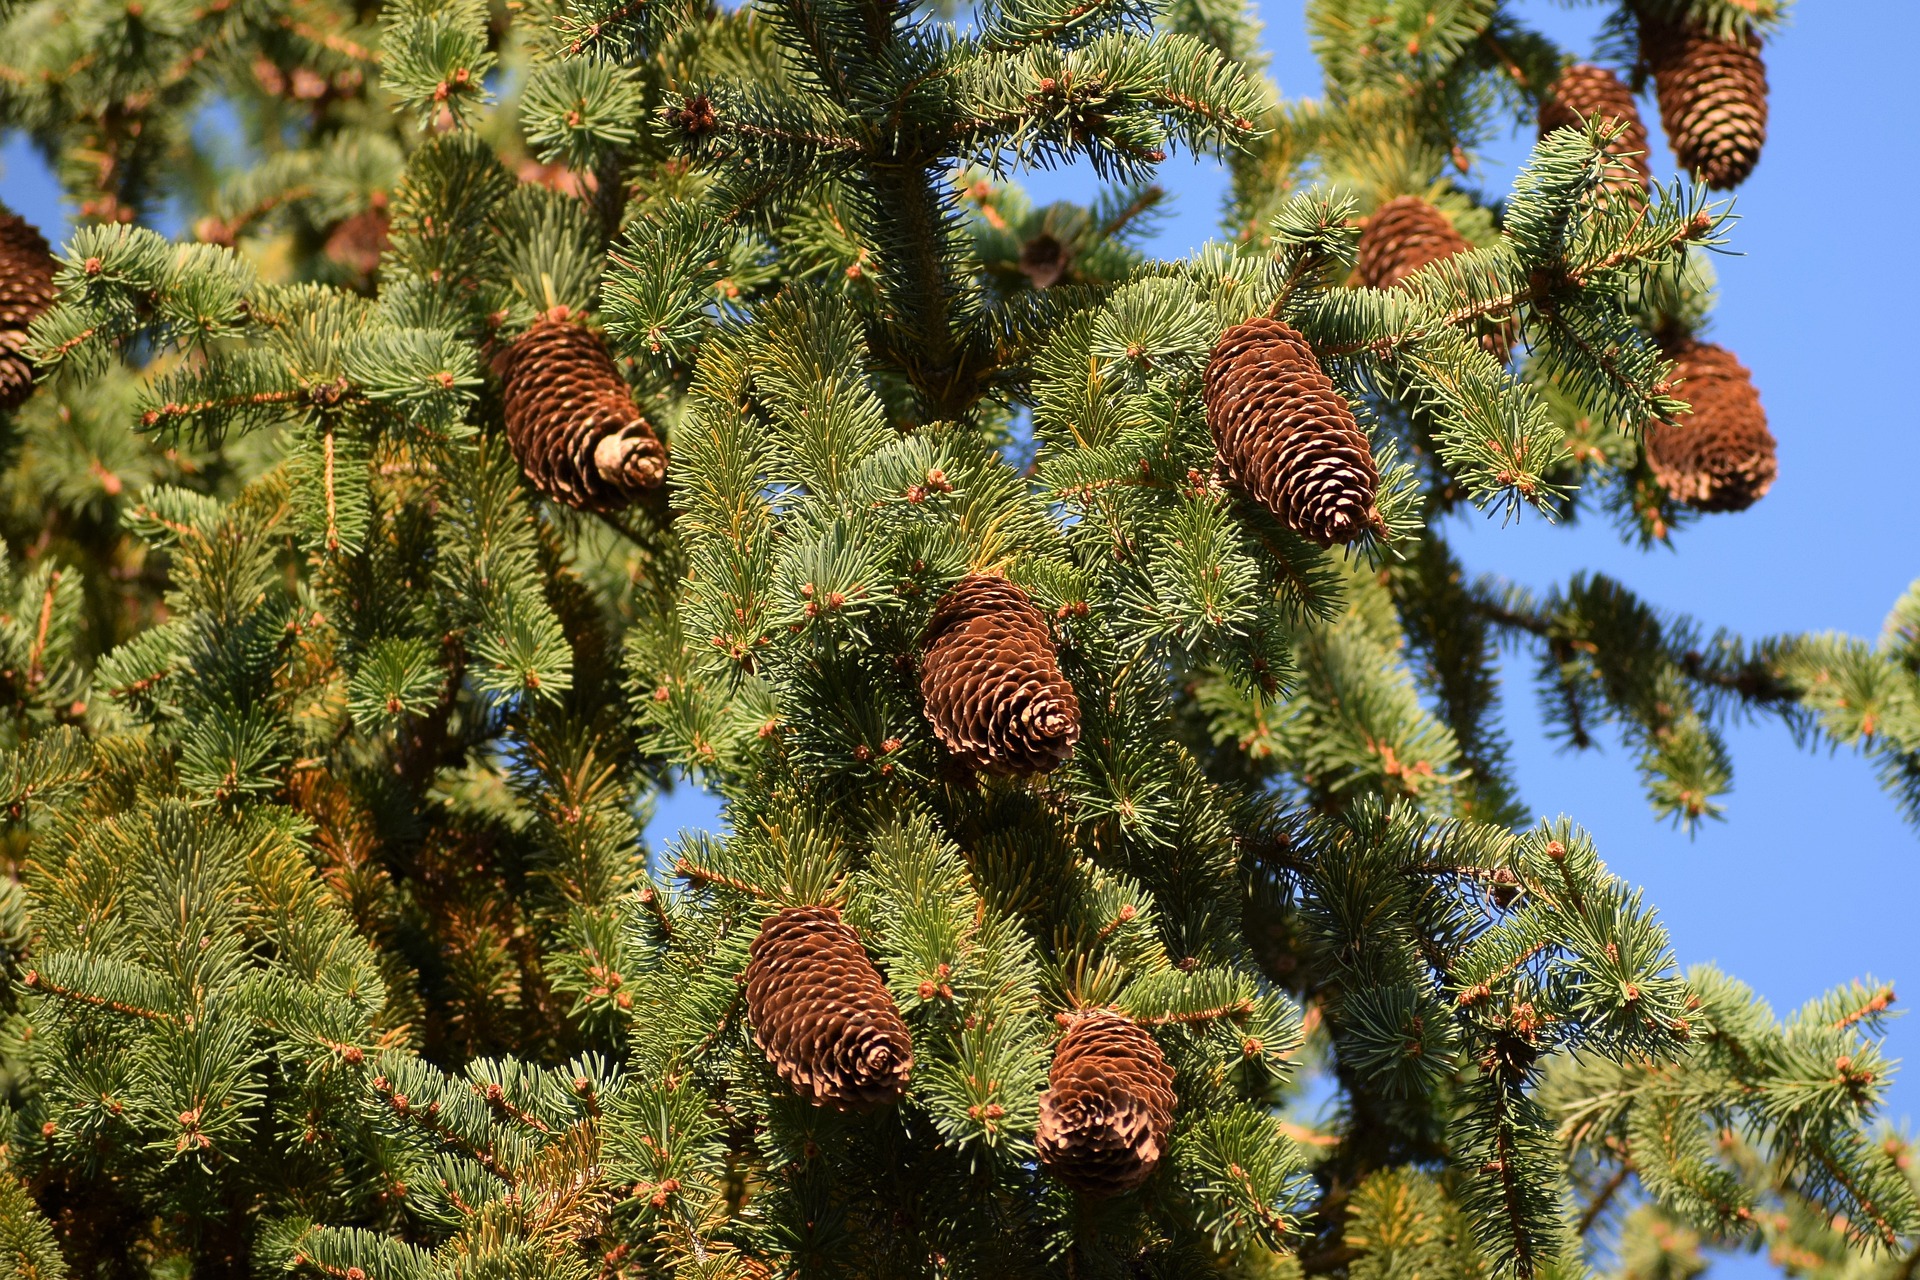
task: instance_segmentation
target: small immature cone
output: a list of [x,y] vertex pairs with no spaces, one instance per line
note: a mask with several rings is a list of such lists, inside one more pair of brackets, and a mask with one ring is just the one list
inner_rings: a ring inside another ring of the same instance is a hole
[[32,392],[35,369],[24,353],[30,324],[51,306],[57,296],[53,278],[58,265],[45,238],[29,222],[0,208],[0,413],[22,405]]
[[920,681],[926,715],[941,743],[965,765],[977,771],[1006,776],[1030,776],[1049,772],[1070,757],[1081,733],[1080,713],[1073,687],[1061,671],[1046,618],[1021,589],[999,577],[977,573],[961,580],[937,604],[926,631]]
[[1211,353],[1204,378],[1204,407],[1223,475],[1285,525],[1322,546],[1350,543],[1368,529],[1384,528],[1375,501],[1379,478],[1368,439],[1300,333],[1277,319],[1258,317],[1226,330]]
[[1036,1141],[1041,1161],[1051,1174],[1078,1191],[1101,1198],[1134,1191],[1148,1179],[1165,1153],[1176,1100],[1173,1088],[1175,1075],[1152,1036],[1125,1016],[1102,1008],[1077,1015],[1056,1048],[1049,1076],[1049,1087],[1041,1096]]
[[1768,114],[1768,87],[1757,36],[1737,44],[1679,25],[1643,18],[1640,37],[1641,58],[1653,74],[1663,126],[1678,161],[1715,189],[1733,189],[1748,177],[1756,165],[1765,140]]
[[664,483],[667,463],[666,450],[648,422],[633,405],[628,388],[620,378],[603,339],[558,307],[546,313],[502,354],[497,366],[503,379],[504,412],[509,442],[526,475],[549,498],[580,510],[607,511],[625,507]]
[[[1367,220],[1358,243],[1356,273],[1362,285],[1388,290],[1430,264],[1468,250],[1472,247],[1437,206],[1416,196],[1401,196],[1383,203]],[[1482,347],[1505,363],[1516,337],[1514,325],[1509,321],[1498,324],[1486,324],[1478,339]]]
[[1604,189],[1624,192],[1637,197],[1646,193],[1652,178],[1647,159],[1648,136],[1630,91],[1611,70],[1588,64],[1567,67],[1543,97],[1540,108],[1539,131],[1541,138],[1560,128],[1582,129],[1589,120],[1611,120],[1623,123],[1626,129],[1607,144],[1606,151],[1616,162],[1602,183]]
[[1776,445],[1748,370],[1726,348],[1688,338],[1668,350],[1676,362],[1677,394],[1690,403],[1692,412],[1678,415],[1673,425],[1655,421],[1646,431],[1643,450],[1655,480],[1677,501],[1702,512],[1738,511],[1747,508],[1766,494],[1777,474]]
[[914,1062],[909,1032],[882,977],[851,927],[829,906],[786,907],[766,919],[750,950],[745,999],[756,1042],[784,1081],[812,1103],[844,1111],[864,1111],[896,1101],[904,1093]]

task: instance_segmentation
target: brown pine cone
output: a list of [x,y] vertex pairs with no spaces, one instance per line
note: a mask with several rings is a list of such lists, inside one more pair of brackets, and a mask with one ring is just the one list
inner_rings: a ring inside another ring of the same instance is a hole
[[1691,412],[1677,415],[1674,425],[1656,421],[1647,428],[1644,441],[1645,457],[1656,481],[1675,500],[1702,512],[1738,511],[1750,506],[1766,494],[1777,474],[1776,444],[1748,370],[1726,348],[1688,338],[1670,347],[1669,353],[1675,360],[1676,393],[1691,404]]
[[35,369],[24,353],[30,323],[54,304],[56,293],[54,275],[58,265],[44,236],[26,220],[0,208],[0,413],[20,406],[32,393]]
[[1165,1153],[1176,1101],[1173,1089],[1175,1076],[1153,1036],[1123,1015],[1099,1008],[1076,1015],[1055,1050],[1047,1089],[1041,1096],[1036,1140],[1041,1160],[1052,1175],[1082,1193],[1103,1197],[1134,1191],[1148,1179]]
[[1640,36],[1641,57],[1653,75],[1664,130],[1679,162],[1714,188],[1725,190],[1738,186],[1755,168],[1765,140],[1768,114],[1768,87],[1757,36],[1742,43],[1727,41],[1678,25],[1643,17]]
[[1019,270],[1028,277],[1034,289],[1043,291],[1058,283],[1071,264],[1073,254],[1070,249],[1051,233],[1041,232],[1025,242],[1018,259]]
[[[1466,251],[1472,247],[1440,209],[1418,196],[1399,196],[1382,204],[1367,220],[1358,243],[1356,274],[1362,285],[1383,289],[1394,287],[1429,264]],[[1517,336],[1516,325],[1510,320],[1481,322],[1477,336],[1480,345],[1504,363],[1508,359]]]
[[1385,533],[1375,500],[1379,477],[1368,439],[1300,333],[1279,320],[1258,317],[1226,330],[1211,353],[1203,381],[1206,414],[1224,476],[1290,528],[1322,546],[1351,542],[1369,528]]
[[860,1111],[895,1102],[904,1092],[914,1064],[910,1034],[885,983],[854,932],[831,906],[786,907],[766,919],[752,946],[746,975],[746,1002],[756,1041],[783,1080],[809,1101],[843,1111]]
[[1358,243],[1357,275],[1362,285],[1382,289],[1390,288],[1431,263],[1470,249],[1470,243],[1458,232],[1440,209],[1417,196],[1402,196],[1386,201],[1367,219]]
[[390,243],[390,218],[384,207],[374,206],[350,216],[333,227],[323,246],[323,253],[329,260],[361,277],[372,277]]
[[666,450],[648,422],[636,409],[601,337],[571,317],[564,307],[547,312],[503,353],[497,365],[503,379],[504,410],[508,439],[524,472],[547,497],[580,510],[607,511],[625,507],[664,483],[667,464]]
[[1538,128],[1541,138],[1560,128],[1581,129],[1589,119],[1622,121],[1626,129],[1608,144],[1605,151],[1618,163],[1610,167],[1602,189],[1644,195],[1652,180],[1647,158],[1648,136],[1630,90],[1611,71],[1588,63],[1566,67],[1541,100]]
[[1051,771],[1070,757],[1080,735],[1080,712],[1073,688],[1060,669],[1045,616],[1019,588],[999,577],[975,573],[961,580],[937,603],[925,634],[920,683],[926,715],[942,744],[968,768],[1004,776],[1031,776]]

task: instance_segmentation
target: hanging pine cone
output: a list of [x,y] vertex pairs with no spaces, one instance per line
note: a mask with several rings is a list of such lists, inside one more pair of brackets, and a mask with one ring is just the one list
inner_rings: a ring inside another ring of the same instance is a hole
[[1034,289],[1043,291],[1058,283],[1071,264],[1073,254],[1070,249],[1051,233],[1040,232],[1025,242],[1018,259],[1018,269],[1027,276]]
[[1174,1075],[1152,1035],[1121,1014],[1102,1008],[1077,1015],[1056,1048],[1049,1076],[1049,1087],[1041,1096],[1036,1140],[1041,1161],[1054,1176],[1082,1193],[1105,1197],[1133,1191],[1148,1179],[1164,1154],[1175,1107]]
[[1074,690],[1060,669],[1045,615],[1015,585],[995,576],[975,574],[961,580],[937,603],[926,632],[920,682],[927,717],[941,743],[966,766],[982,772],[1008,776],[1029,776],[1049,772],[1069,758],[1080,735],[1080,713]]
[[[1465,252],[1472,247],[1441,210],[1428,201],[1414,196],[1401,196],[1381,204],[1367,220],[1358,243],[1356,274],[1361,285],[1382,289],[1392,288],[1431,263]],[[1508,359],[1517,336],[1515,324],[1510,320],[1482,322],[1477,337],[1480,345],[1504,363]]]
[[1582,129],[1589,119],[1621,121],[1626,128],[1606,146],[1606,151],[1616,161],[1603,180],[1603,189],[1643,196],[1652,181],[1647,158],[1648,136],[1630,90],[1608,69],[1588,64],[1567,67],[1543,97],[1538,120],[1541,138],[1560,128]]
[[556,501],[581,510],[604,511],[623,508],[664,483],[667,462],[665,450],[648,422],[635,407],[601,337],[569,316],[566,308],[554,308],[507,348],[497,366],[503,379],[504,409],[508,438],[521,467],[539,490]]
[[1470,249],[1470,243],[1458,232],[1440,209],[1420,197],[1402,196],[1386,201],[1367,219],[1358,244],[1357,274],[1362,285],[1382,289],[1390,288],[1431,263]]
[[1674,424],[1655,422],[1645,431],[1644,452],[1653,477],[1672,498],[1702,512],[1737,511],[1750,506],[1766,494],[1777,474],[1776,444],[1748,370],[1725,348],[1688,338],[1670,347],[1669,353],[1676,361],[1677,394],[1690,403],[1692,412],[1678,415]]
[[1203,381],[1206,414],[1224,476],[1290,528],[1324,547],[1351,542],[1369,528],[1385,531],[1375,503],[1378,474],[1367,437],[1300,333],[1277,319],[1258,317],[1226,330],[1211,353]]
[[1640,35],[1641,58],[1653,75],[1662,122],[1674,154],[1684,167],[1698,174],[1710,187],[1725,190],[1738,186],[1755,168],[1766,136],[1768,87],[1757,36],[1740,43],[1722,40],[1681,25],[1643,18]]
[[390,243],[390,218],[384,207],[376,205],[344,219],[333,227],[323,245],[323,252],[327,259],[360,277],[372,277]]
[[57,265],[46,239],[25,219],[0,209],[0,413],[20,406],[32,392],[35,370],[24,353],[29,328],[33,320],[52,306],[56,295],[54,276]]
[[910,1036],[880,972],[870,960],[857,935],[831,906],[786,907],[766,919],[750,949],[745,998],[756,1041],[783,1080],[811,1102],[844,1111],[869,1109],[896,1101],[905,1090],[914,1063]]

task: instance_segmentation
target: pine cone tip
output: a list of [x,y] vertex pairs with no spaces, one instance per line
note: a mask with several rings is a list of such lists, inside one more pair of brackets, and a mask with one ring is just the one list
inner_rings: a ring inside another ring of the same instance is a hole
[[601,438],[594,448],[594,462],[599,474],[624,493],[635,495],[662,486],[666,475],[666,453],[658,438],[644,422],[626,425],[619,431]]

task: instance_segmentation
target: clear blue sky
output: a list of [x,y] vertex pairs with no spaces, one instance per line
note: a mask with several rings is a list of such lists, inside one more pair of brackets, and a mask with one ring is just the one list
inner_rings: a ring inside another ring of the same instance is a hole
[[[1920,134],[1914,127],[1912,51],[1920,48],[1920,5],[1911,0],[1808,0],[1766,54],[1773,91],[1771,132],[1760,168],[1738,194],[1734,248],[1746,256],[1718,260],[1722,299],[1712,333],[1752,367],[1780,447],[1781,480],[1751,512],[1708,518],[1678,536],[1676,549],[1642,553],[1618,543],[1603,522],[1562,530],[1533,519],[1512,527],[1471,517],[1449,529],[1468,564],[1542,589],[1585,567],[1617,575],[1656,604],[1752,635],[1801,630],[1876,634],[1887,609],[1920,570],[1920,503],[1890,491],[1920,474],[1920,419],[1909,382],[1917,365],[1907,302],[1920,291],[1920,259],[1904,241],[1920,199]],[[1681,963],[1715,960],[1785,1010],[1839,981],[1867,974],[1904,983],[1903,999],[1920,999],[1920,940],[1912,922],[1920,896],[1920,847],[1859,757],[1801,752],[1771,723],[1734,730],[1735,784],[1726,819],[1690,839],[1654,821],[1623,750],[1560,755],[1542,735],[1524,658],[1508,672],[1506,717],[1527,802],[1544,814],[1569,813],[1591,830],[1616,872],[1645,887],[1670,927]],[[1155,247],[1172,257],[1213,235],[1224,183],[1217,166],[1174,159],[1162,176],[1179,197]],[[1319,93],[1298,0],[1265,0],[1263,14],[1275,78],[1291,97]],[[11,205],[51,229],[61,218],[55,192],[17,137],[0,152],[0,188]],[[1604,8],[1533,0],[1521,7],[1527,19],[1576,51],[1587,52]],[[712,825],[713,801],[685,788],[662,805],[649,833],[657,841],[682,827]],[[1497,148],[1479,182],[1499,191],[1532,140],[1518,137]],[[1086,198],[1088,175],[1064,171],[1029,183],[1037,199]],[[1889,1048],[1897,1057],[1920,1056],[1920,1019],[1895,1022]],[[1893,1118],[1920,1115],[1920,1080],[1902,1080],[1893,1091]],[[1671,172],[1671,158],[1657,150],[1656,171]]]

